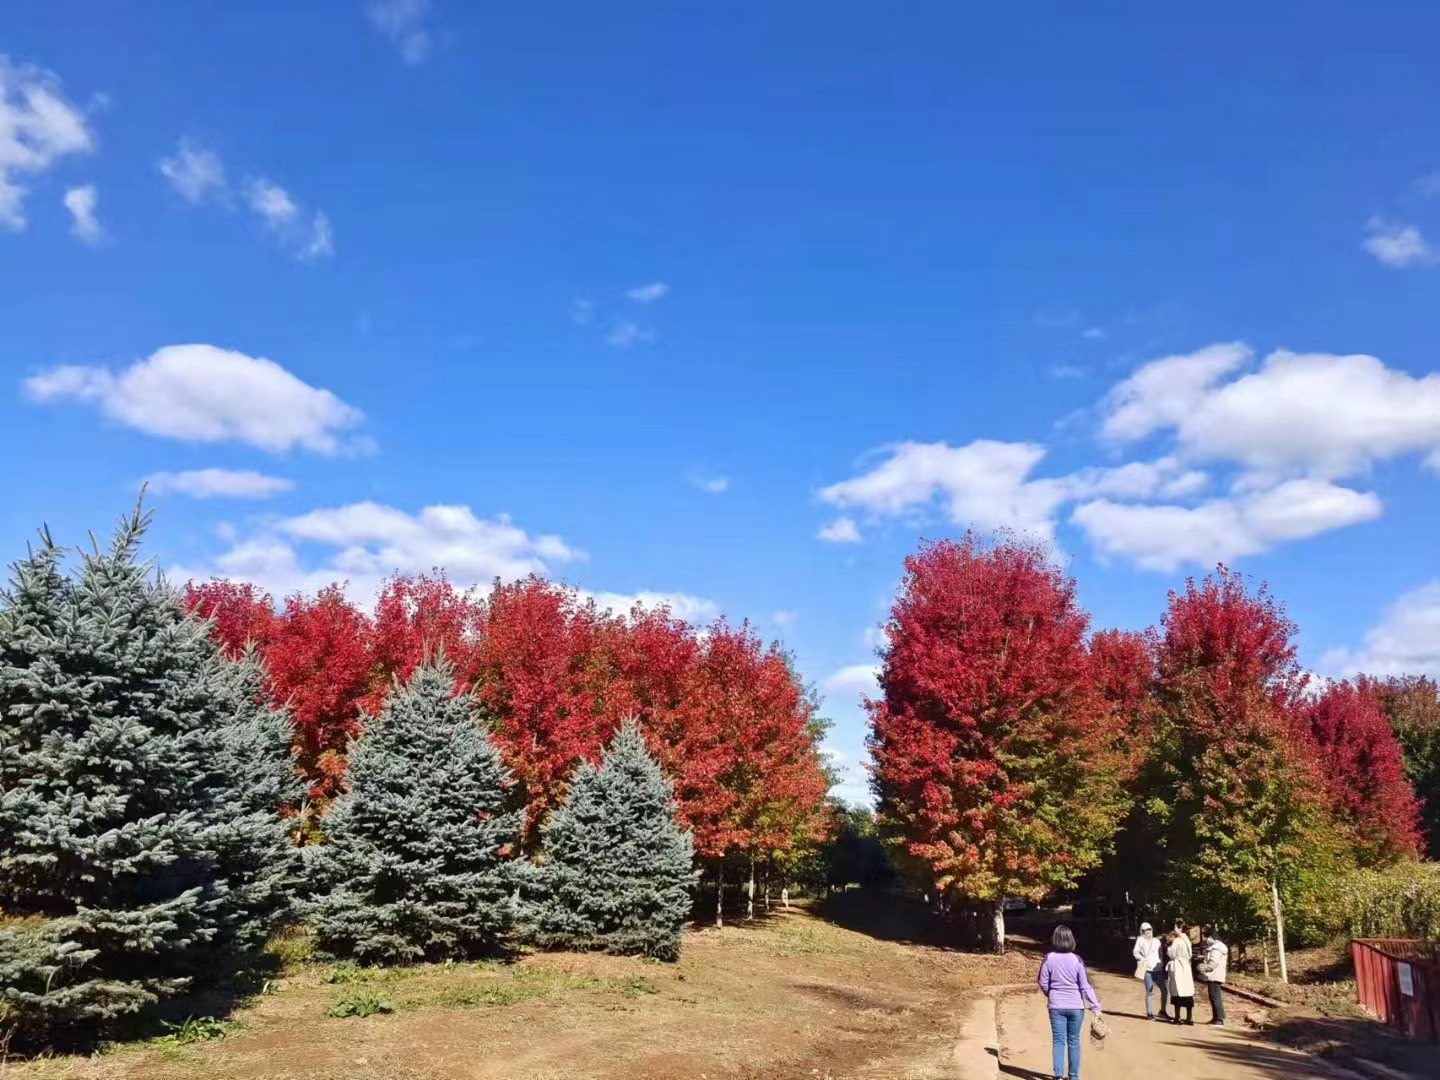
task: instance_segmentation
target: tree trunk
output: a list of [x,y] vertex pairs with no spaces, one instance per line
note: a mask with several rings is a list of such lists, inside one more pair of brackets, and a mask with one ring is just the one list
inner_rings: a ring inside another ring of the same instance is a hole
[[1262,939],[1262,957],[1264,976],[1269,979],[1271,971],[1269,942],[1268,936]]
[[755,873],[755,858],[752,853],[750,858],[749,875],[747,886],[747,920],[753,920],[755,913],[756,880]]
[[715,924],[717,928],[723,927],[724,874],[724,863],[722,858],[718,864],[717,869],[716,903]]
[[764,907],[767,914],[771,911],[771,906],[770,874],[768,870],[764,877],[763,890]]
[[791,910],[788,883],[782,887],[781,894],[782,903],[784,910],[788,912]]
[[1003,901],[995,901],[990,904],[992,925],[990,934],[993,951],[997,954],[1005,954],[1005,921]]
[[1288,971],[1285,940],[1284,919],[1281,901],[1276,880],[1272,877],[1271,886],[1271,895],[1275,924],[1278,962],[1280,979],[1282,983],[1288,983]]

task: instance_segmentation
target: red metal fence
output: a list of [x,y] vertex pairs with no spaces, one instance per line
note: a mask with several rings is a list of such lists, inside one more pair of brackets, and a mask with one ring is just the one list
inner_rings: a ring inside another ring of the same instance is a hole
[[1356,939],[1350,944],[1356,977],[1358,1001],[1378,1015],[1382,1021],[1413,1038],[1440,1041],[1440,944],[1406,939]]

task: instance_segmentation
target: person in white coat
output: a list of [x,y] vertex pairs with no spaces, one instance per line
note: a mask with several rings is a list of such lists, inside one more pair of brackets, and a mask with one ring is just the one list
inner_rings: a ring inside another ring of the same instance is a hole
[[[1168,946],[1167,979],[1171,1002],[1174,1008],[1174,1022],[1193,1026],[1194,982],[1191,963],[1193,950],[1186,924],[1178,921]],[[1181,1020],[1181,1008],[1185,1010],[1185,1020]]]
[[1206,984],[1212,1011],[1212,1020],[1208,1022],[1210,1026],[1225,1027],[1225,1014],[1223,992],[1228,970],[1228,948],[1219,938],[1214,927],[1207,927],[1202,935],[1201,953],[1197,968],[1198,974]]
[[1163,970],[1162,941],[1155,936],[1151,923],[1145,922],[1140,925],[1140,933],[1135,940],[1133,953],[1136,963],[1135,977],[1144,979],[1145,995],[1145,1010],[1147,1020],[1155,1020],[1151,996],[1153,990],[1158,989],[1160,1001],[1160,1014],[1163,1018],[1168,1012],[1168,990]]

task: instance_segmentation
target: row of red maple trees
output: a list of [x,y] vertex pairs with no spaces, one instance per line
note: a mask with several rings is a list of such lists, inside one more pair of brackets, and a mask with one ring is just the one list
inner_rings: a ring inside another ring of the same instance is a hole
[[569,776],[582,757],[594,759],[625,716],[638,717],[653,751],[674,781],[678,813],[702,856],[770,859],[812,845],[828,828],[828,777],[818,742],[824,730],[815,706],[779,645],[763,643],[748,624],[693,627],[662,609],[637,608],[621,617],[599,608],[573,588],[534,577],[496,587],[486,594],[456,590],[443,575],[396,576],[387,582],[372,612],[360,608],[337,586],[276,602],[253,585],[221,581],[186,586],[186,608],[213,620],[213,634],[230,655],[257,650],[274,700],[287,705],[295,732],[295,760],[310,788],[302,819],[312,823],[343,785],[347,747],[398,681],[406,680],[421,661],[442,651],[455,671],[458,688],[472,692],[528,806],[525,844],[534,845],[539,822],[562,799]]
[[[1039,899],[1095,874],[1180,911],[1247,930],[1278,916],[1281,901],[1324,886],[1345,866],[1384,866],[1422,851],[1421,801],[1408,774],[1393,707],[1414,681],[1365,679],[1317,684],[1297,662],[1296,627],[1267,590],[1224,568],[1171,594],[1160,625],[1148,632],[1092,631],[1071,579],[1038,543],[973,536],[923,545],[910,559],[890,618],[877,699],[869,704],[880,821],[914,871],[957,900],[992,904],[1011,894]],[[1433,790],[1435,766],[1416,759],[1414,772]]]

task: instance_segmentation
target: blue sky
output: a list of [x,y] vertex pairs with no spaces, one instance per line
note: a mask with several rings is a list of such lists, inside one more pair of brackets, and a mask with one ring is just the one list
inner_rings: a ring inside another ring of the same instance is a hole
[[1318,670],[1439,670],[1440,374],[1435,373],[1440,281],[1440,7],[1426,3],[972,5],[815,3],[487,5],[399,0],[199,5],[11,1],[0,12],[0,354],[10,379],[0,417],[15,453],[0,511],[12,558],[43,520],[69,543],[107,521],[155,476],[153,552],[177,572],[251,577],[281,592],[343,577],[363,596],[385,571],[445,564],[461,582],[541,570],[602,595],[668,594],[685,615],[747,617],[794,649],[802,671],[824,690],[849,795],[862,791],[863,722],[856,701],[903,557],[921,537],[1008,526],[1051,537],[1099,625],[1148,626],[1170,589],[1221,558],[1270,582],[1301,626],[1304,660]]

